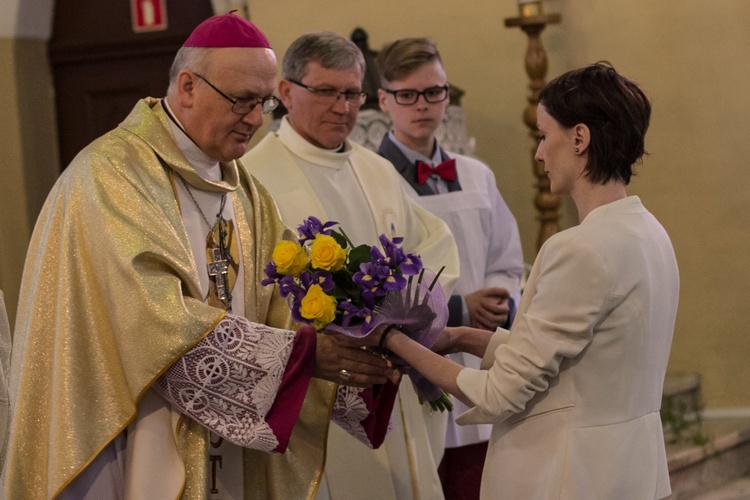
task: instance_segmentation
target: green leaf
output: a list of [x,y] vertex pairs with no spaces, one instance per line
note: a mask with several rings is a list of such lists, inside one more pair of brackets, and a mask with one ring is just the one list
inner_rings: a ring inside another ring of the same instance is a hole
[[429,289],[431,292],[433,288],[435,284],[436,284],[439,277],[445,268],[445,266],[443,266],[438,272],[435,277],[433,281],[429,287]]
[[355,304],[358,303],[360,296],[359,286],[351,280],[352,274],[347,269],[343,268],[331,274],[336,285],[333,294],[336,299],[340,301],[346,299],[351,299]]
[[341,247],[345,249],[348,245],[348,241],[344,234],[335,230],[331,230],[331,235],[334,239]]
[[449,395],[443,391],[441,396],[437,399],[432,401],[425,401],[420,397],[418,397],[419,403],[425,405],[429,405],[432,411],[438,411],[442,412],[446,411],[452,411],[454,407]]
[[347,267],[352,273],[359,271],[360,264],[370,261],[370,257],[371,247],[367,245],[359,245],[350,251],[348,260]]

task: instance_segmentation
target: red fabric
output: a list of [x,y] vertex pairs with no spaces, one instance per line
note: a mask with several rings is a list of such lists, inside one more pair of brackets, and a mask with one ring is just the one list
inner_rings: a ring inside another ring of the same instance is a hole
[[388,381],[387,383],[379,387],[377,391],[372,388],[365,389],[360,395],[364,401],[367,408],[370,412],[367,418],[362,421],[362,425],[373,448],[379,448],[382,444],[386,436],[390,422],[390,418],[398,390],[398,385]]
[[198,25],[184,43],[182,47],[224,48],[228,47],[255,48],[271,48],[269,41],[259,28],[249,21],[232,13],[213,16]]
[[316,331],[312,326],[306,325],[299,330],[293,344],[292,352],[273,404],[266,416],[266,421],[272,429],[279,442],[275,452],[284,452],[288,444],[291,433],[298,417],[314,371],[317,339]]
[[438,470],[439,475],[443,489],[445,500],[478,500],[480,496],[480,490],[481,478],[488,446],[486,442],[454,448],[447,448]]
[[455,159],[450,159],[433,167],[428,163],[420,161],[417,161],[417,181],[420,185],[425,183],[432,173],[436,173],[445,180],[450,181],[456,181],[456,166]]

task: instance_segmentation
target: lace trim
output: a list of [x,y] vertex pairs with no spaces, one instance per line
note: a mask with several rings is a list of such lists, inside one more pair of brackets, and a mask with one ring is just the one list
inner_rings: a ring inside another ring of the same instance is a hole
[[275,399],[292,350],[295,333],[252,322],[239,316],[227,315],[212,332],[176,362],[156,383],[154,388],[182,412],[231,442],[241,446],[269,452],[278,447],[278,440],[265,418]]
[[366,389],[347,386],[339,386],[334,403],[332,414],[332,420],[342,428],[357,439],[372,449],[372,444],[361,422],[368,417],[370,413],[364,400],[360,394]]

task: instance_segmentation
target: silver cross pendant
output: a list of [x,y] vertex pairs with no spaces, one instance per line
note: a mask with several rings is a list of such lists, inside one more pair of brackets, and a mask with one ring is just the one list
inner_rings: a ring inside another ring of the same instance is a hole
[[217,298],[226,302],[228,298],[228,261],[223,258],[219,248],[213,248],[213,262],[207,263],[208,272],[209,276],[214,280],[216,288]]

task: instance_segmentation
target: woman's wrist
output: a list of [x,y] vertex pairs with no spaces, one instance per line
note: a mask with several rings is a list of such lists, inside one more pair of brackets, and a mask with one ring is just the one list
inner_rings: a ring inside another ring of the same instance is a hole
[[385,350],[389,350],[388,349],[386,345],[387,339],[388,334],[394,329],[398,326],[394,324],[389,324],[384,330],[381,336],[378,344],[378,348]]

